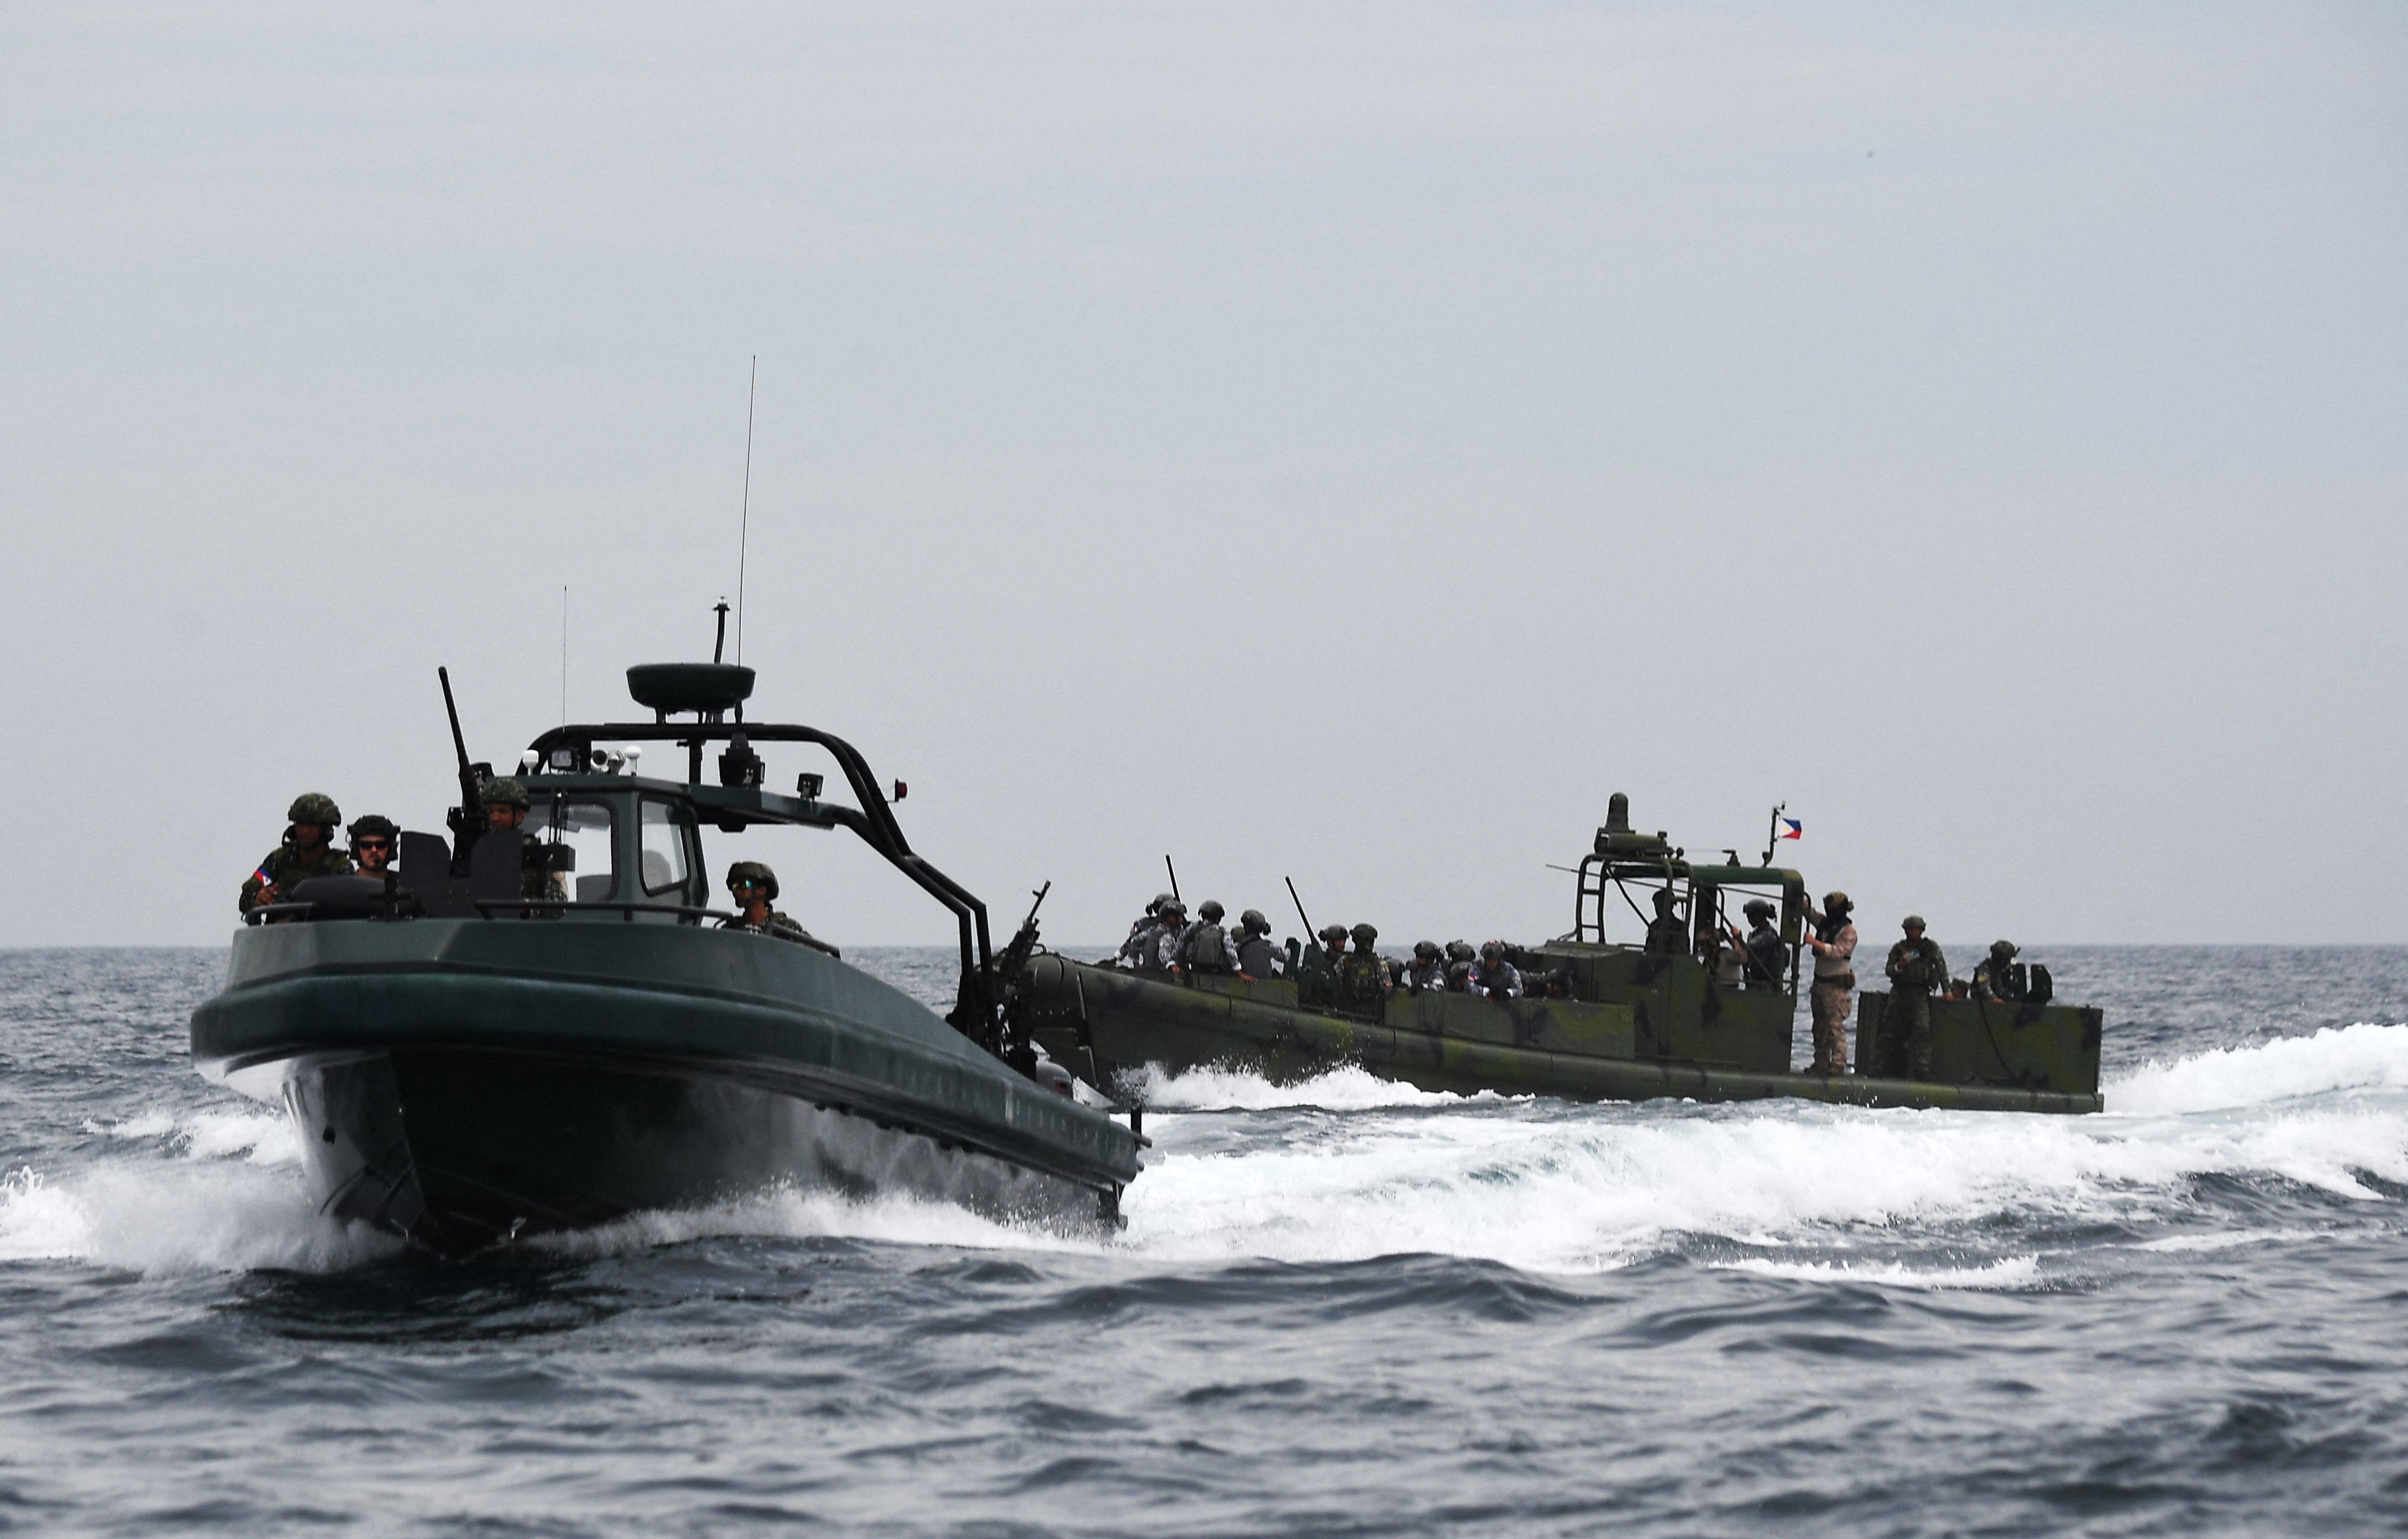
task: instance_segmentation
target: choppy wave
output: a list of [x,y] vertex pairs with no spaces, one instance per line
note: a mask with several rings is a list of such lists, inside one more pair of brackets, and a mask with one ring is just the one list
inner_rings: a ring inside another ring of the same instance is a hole
[[[2151,1228],[2197,1221],[2196,1183],[2210,1176],[2289,1184],[2329,1201],[2363,1203],[2408,1183],[2408,1027],[2363,1025],[2149,1065],[2109,1088],[2111,1113],[2092,1117],[1869,1110],[1795,1102],[1577,1106],[1541,1100],[1436,1096],[1349,1070],[1289,1087],[1220,1071],[1162,1077],[1149,1088],[1158,1111],[1151,1166],[1125,1197],[1128,1229],[1114,1242],[1077,1241],[994,1222],[942,1204],[781,1190],[699,1211],[652,1214],[546,1244],[569,1254],[603,1254],[727,1234],[845,1238],[969,1248],[1082,1249],[1179,1263],[1268,1259],[1308,1264],[1416,1253],[1483,1259],[1541,1273],[1593,1273],[1710,1241],[1812,1253],[1727,1263],[1785,1276],[1936,1287],[2026,1287],[2036,1274],[1999,1260],[1935,1269],[1910,1261],[1832,1262],[1828,1248],[1853,1234],[1939,1240],[1982,1227],[2115,1223],[2143,1241]],[[390,1252],[387,1240],[321,1217],[306,1198],[289,1129],[274,1112],[231,1108],[139,1115],[91,1129],[107,1141],[97,1160],[58,1172],[21,1172],[0,1186],[0,1260],[64,1259],[148,1272],[348,1267]],[[2215,1248],[2215,1236],[2170,1235],[2162,1248]]]

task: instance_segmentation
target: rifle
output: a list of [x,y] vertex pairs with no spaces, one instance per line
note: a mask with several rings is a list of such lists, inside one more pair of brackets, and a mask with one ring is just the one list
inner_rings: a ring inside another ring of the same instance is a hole
[[491,772],[489,765],[472,765],[467,756],[447,669],[438,666],[438,675],[454,745],[461,793],[461,804],[448,814],[447,821],[454,836],[454,865],[466,861],[471,847],[485,829],[486,817],[481,796],[482,774]]
[[1307,942],[1314,938],[1315,933],[1311,926],[1309,916],[1305,912],[1291,878],[1283,877],[1305,928]]

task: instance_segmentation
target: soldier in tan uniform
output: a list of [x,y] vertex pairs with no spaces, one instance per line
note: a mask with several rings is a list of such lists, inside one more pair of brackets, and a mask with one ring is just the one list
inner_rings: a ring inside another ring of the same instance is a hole
[[1814,929],[1805,940],[1813,956],[1813,976],[1809,994],[1814,1048],[1811,1074],[1834,1075],[1848,1073],[1846,1025],[1853,1007],[1855,982],[1852,958],[1858,934],[1850,920],[1853,905],[1845,892],[1834,891],[1826,896],[1821,913],[1808,903],[1804,914]]
[[348,874],[353,869],[346,853],[331,845],[332,832],[342,822],[339,811],[333,799],[320,793],[307,793],[295,798],[288,810],[289,827],[277,849],[269,853],[242,884],[238,897],[239,911],[247,915],[251,910],[281,901],[294,885],[310,877]]
[[1931,1000],[1934,990],[1944,990],[1948,984],[1947,963],[1940,947],[1926,936],[1926,923],[1920,915],[1910,914],[1901,922],[1902,939],[1892,947],[1885,969],[1893,986],[1878,1030],[1885,1069],[1909,1079],[1928,1080],[1932,1072],[1932,1031]]

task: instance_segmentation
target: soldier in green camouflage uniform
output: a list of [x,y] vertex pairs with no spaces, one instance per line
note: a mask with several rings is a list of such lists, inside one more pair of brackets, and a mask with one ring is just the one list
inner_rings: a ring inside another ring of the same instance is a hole
[[1340,1006],[1376,1011],[1381,1008],[1392,985],[1386,963],[1374,952],[1377,929],[1368,923],[1359,923],[1350,930],[1354,949],[1345,956],[1339,968],[1338,997]]
[[762,862],[743,861],[730,865],[725,882],[741,917],[719,921],[722,928],[743,930],[803,943],[833,956],[841,956],[837,947],[818,940],[792,918],[771,908],[780,889],[773,870]]
[[[522,842],[522,899],[543,901],[565,901],[567,896],[566,885],[560,873],[545,869],[543,841],[520,830],[530,809],[531,799],[522,782],[513,777],[500,777],[486,783],[480,794],[485,807],[488,835],[516,835]],[[558,911],[552,911],[550,916],[558,917]]]
[[1976,966],[1970,986],[1971,995],[1977,1000],[2010,1001],[2021,1000],[2026,991],[2016,985],[2013,971],[2019,948],[2013,942],[2002,939],[1993,942],[1986,958]]
[[248,914],[252,909],[281,901],[296,883],[316,876],[350,874],[353,867],[346,853],[332,845],[332,832],[342,821],[335,801],[320,793],[307,793],[294,799],[288,811],[289,827],[280,845],[262,861],[241,885],[238,900],[239,912]]
[[1903,939],[1893,946],[1885,968],[1893,987],[1879,1027],[1885,1070],[1910,1079],[1928,1080],[1932,1072],[1931,997],[1933,990],[1947,986],[1948,968],[1940,947],[1925,936],[1925,921],[1913,913],[1902,921]]

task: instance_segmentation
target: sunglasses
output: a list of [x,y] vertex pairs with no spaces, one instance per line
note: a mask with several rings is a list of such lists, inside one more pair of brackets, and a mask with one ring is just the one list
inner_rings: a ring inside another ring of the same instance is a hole
[[389,840],[370,838],[354,841],[354,847],[361,850],[391,850],[394,842]]
[[762,888],[766,884],[753,880],[747,879],[731,884],[731,888],[735,890],[745,890]]

